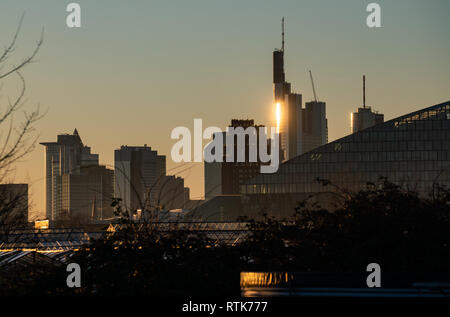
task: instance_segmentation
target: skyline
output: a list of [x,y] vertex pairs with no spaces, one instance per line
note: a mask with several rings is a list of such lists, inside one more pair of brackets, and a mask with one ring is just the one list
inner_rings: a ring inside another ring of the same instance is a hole
[[[329,142],[350,134],[350,113],[362,105],[362,74],[367,74],[367,105],[383,113],[386,120],[447,100],[450,80],[449,41],[444,35],[450,24],[445,17],[445,7],[450,7],[444,0],[423,4],[418,1],[378,1],[382,7],[382,28],[373,30],[364,26],[367,3],[342,2],[339,7],[329,1],[314,2],[310,1],[263,4],[259,12],[247,2],[236,9],[236,3],[210,3],[195,12],[202,1],[175,4],[162,2],[140,3],[129,7],[119,2],[79,2],[84,11],[83,26],[79,31],[64,27],[65,4],[53,5],[51,0],[38,5],[28,1],[5,1],[0,6],[0,36],[2,46],[11,38],[22,12],[27,11],[19,42],[18,57],[26,55],[39,36],[41,26],[45,26],[44,43],[35,63],[24,71],[27,88],[28,108],[39,102],[50,111],[35,127],[40,134],[38,142],[54,139],[57,134],[70,132],[77,128],[93,151],[100,154],[100,163],[113,166],[113,150],[123,145],[149,145],[168,158],[173,143],[169,132],[176,126],[192,127],[193,118],[203,118],[207,125],[225,127],[231,118],[254,119],[256,123],[269,125],[273,119],[273,102],[271,53],[281,42],[280,18],[286,16],[286,77],[307,102],[313,99],[308,70],[313,70],[316,88],[321,99],[327,102]],[[29,182],[35,209],[44,212],[44,151],[39,146],[18,166],[16,182]],[[185,178],[193,199],[203,194],[203,163],[191,163],[194,167],[190,172],[178,175]],[[178,165],[167,159],[168,173]],[[321,24],[313,24],[320,12],[324,15]],[[39,12],[43,14],[42,21],[38,21]],[[125,24],[120,21],[131,20],[135,22]],[[172,10],[179,14],[168,14]]]

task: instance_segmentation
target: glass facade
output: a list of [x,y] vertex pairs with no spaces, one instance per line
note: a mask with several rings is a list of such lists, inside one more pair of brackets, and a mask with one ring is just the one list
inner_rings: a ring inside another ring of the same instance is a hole
[[450,101],[402,116],[357,132],[317,148],[294,158],[280,165],[279,170],[273,174],[259,174],[240,187],[241,193],[248,196],[254,194],[278,194],[330,192],[329,186],[323,186],[317,182],[317,178],[330,180],[334,184],[344,189],[351,190],[358,190],[362,188],[369,182],[376,182],[380,176],[386,177],[390,181],[409,189],[417,191],[422,194],[430,192],[434,182],[449,187],[450,183]]

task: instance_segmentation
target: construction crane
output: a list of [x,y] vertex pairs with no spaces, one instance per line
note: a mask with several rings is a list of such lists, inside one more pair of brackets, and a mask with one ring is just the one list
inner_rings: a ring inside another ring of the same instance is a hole
[[316,103],[318,100],[318,98],[317,97],[315,88],[312,74],[311,70],[309,70],[310,77],[311,81],[312,87],[313,92],[315,101]]

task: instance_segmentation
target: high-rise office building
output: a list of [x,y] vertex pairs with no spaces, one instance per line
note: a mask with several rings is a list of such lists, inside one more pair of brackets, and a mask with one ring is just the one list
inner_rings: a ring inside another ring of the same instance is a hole
[[109,169],[104,166],[95,165],[89,166],[82,166],[79,173],[75,174],[62,174],[62,208],[63,214],[67,215],[67,218],[78,223],[85,223],[93,221],[109,219],[113,217],[113,209],[111,205],[114,192],[114,174],[113,170]]
[[[233,128],[243,128],[245,130],[250,127],[255,129],[256,135],[253,141],[252,138],[246,136],[244,142],[245,162],[238,162],[237,158],[238,148],[237,136],[234,136],[235,140],[233,143],[234,148],[233,151],[234,158],[227,160],[227,155],[230,155],[227,150],[226,140],[227,132],[216,133],[213,138],[221,137],[223,140],[223,162],[205,162],[204,166],[205,190],[205,199],[207,200],[220,195],[228,195],[239,194],[239,186],[243,184],[248,179],[256,175],[260,172],[261,161],[258,159],[254,162],[249,161],[249,152],[250,148],[254,148],[258,149],[259,143],[259,128],[264,126],[254,124],[254,120],[243,120],[233,119],[228,127]],[[255,141],[257,144],[250,144]],[[209,151],[208,147],[204,150]]]
[[282,23],[282,48],[274,50],[273,55],[273,73],[274,95],[274,101],[276,105],[280,110],[280,117],[279,128],[280,138],[281,160],[287,160],[311,150],[326,143],[328,138],[328,133],[325,107],[325,102],[313,101],[305,104],[305,109],[302,105],[302,94],[291,92],[291,84],[285,80],[284,61],[284,17]]
[[[282,45],[281,49],[275,49],[273,52],[273,67],[274,101],[279,112],[280,110],[280,122],[277,122],[280,136],[280,147],[282,155],[281,160],[285,160],[288,156],[290,143],[289,142],[288,137],[290,134],[292,142],[292,137],[295,133],[294,131],[296,127],[288,124],[297,119],[288,119],[288,114],[292,115],[297,112],[296,105],[289,103],[288,95],[291,94],[291,84],[286,81],[284,67],[284,16],[282,22]],[[300,96],[300,109],[301,107],[301,94]],[[291,101],[293,100],[291,96]]]
[[358,108],[358,112],[351,113],[351,132],[354,133],[359,131],[373,126],[384,122],[384,115],[375,111],[372,111],[371,107],[366,107],[365,80],[365,75],[363,75],[363,108]]
[[66,174],[72,174],[79,175],[82,167],[92,166],[98,165],[98,154],[91,154],[90,147],[84,146],[76,128],[72,134],[62,134],[57,136],[57,142],[42,142],[40,144],[45,146],[46,184],[46,218],[50,220],[58,220],[67,219],[67,210],[62,210],[62,177]]
[[160,181],[166,174],[166,161],[164,155],[158,155],[157,151],[153,150],[146,145],[142,146],[123,146],[119,149],[115,150],[114,161],[115,159],[115,196],[122,199],[122,207],[126,210],[132,213],[139,209],[144,210],[152,210],[157,207],[154,204],[158,191],[158,186],[162,186]]
[[301,140],[300,147],[295,156],[308,152],[328,142],[328,129],[326,115],[326,103],[321,101],[311,101],[305,103],[305,107],[302,111],[302,136]]
[[384,115],[375,111],[372,111],[371,107],[365,107],[361,108],[358,108],[358,112],[351,112],[351,132],[354,133],[359,131],[373,126],[384,122]]
[[302,98],[301,94],[294,93],[290,93],[285,96],[284,107],[284,116],[282,116],[281,137],[282,145],[284,142],[284,159],[296,156],[301,150],[303,133],[302,129],[303,123]]
[[175,209],[184,209],[187,207],[190,200],[190,192],[189,188],[185,187],[183,178],[171,175],[166,175],[159,180],[156,187],[152,192],[151,196],[154,202],[152,205],[156,206],[157,209],[167,211]]

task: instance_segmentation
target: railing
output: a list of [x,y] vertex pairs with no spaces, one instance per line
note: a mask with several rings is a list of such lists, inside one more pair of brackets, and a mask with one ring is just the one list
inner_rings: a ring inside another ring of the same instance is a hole
[[[93,239],[101,238],[105,234],[114,232],[126,225],[122,224],[111,224],[106,228],[91,231],[80,228],[53,228],[40,230],[36,229],[21,229],[10,232],[7,234],[0,232],[0,252],[8,252],[14,250],[27,250],[41,252],[61,252],[78,248],[88,243]],[[131,225],[136,227],[138,231],[144,231],[150,228],[162,232],[183,231],[200,232],[205,233],[209,238],[217,242],[233,244],[237,243],[248,234],[248,223],[242,222],[160,222],[156,223],[134,223]]]

